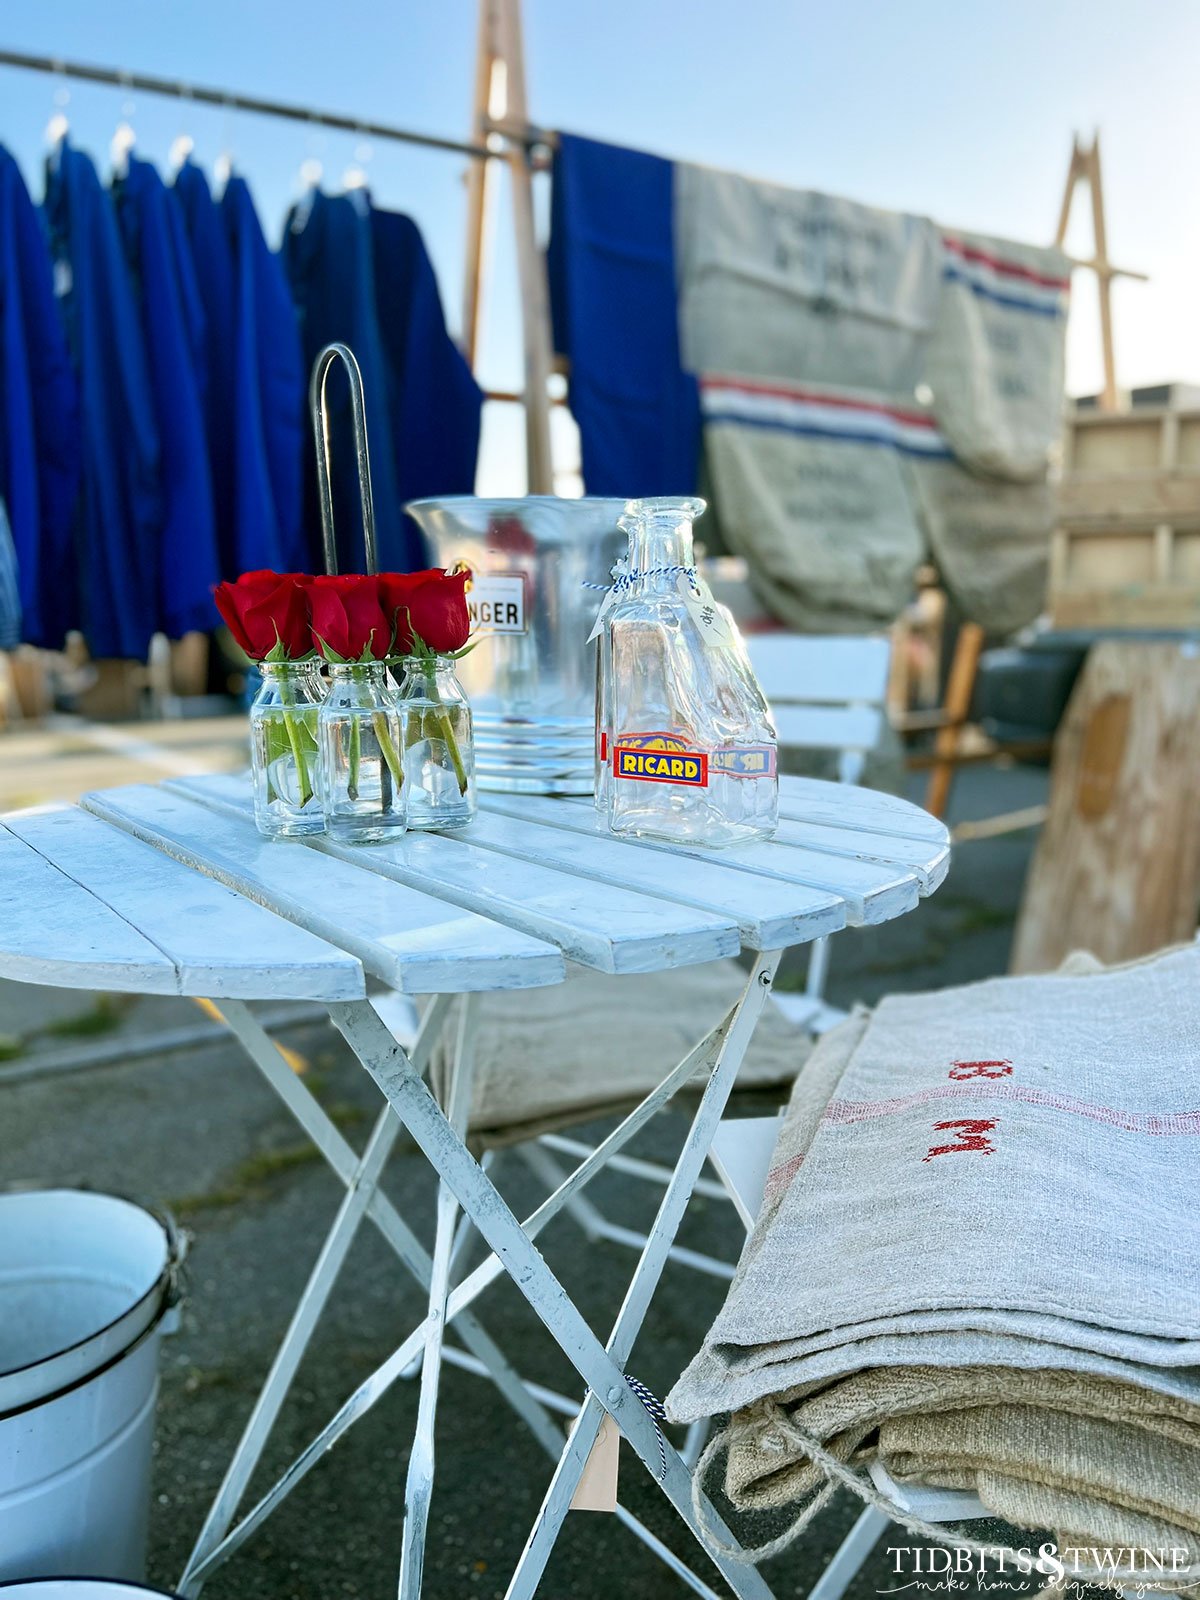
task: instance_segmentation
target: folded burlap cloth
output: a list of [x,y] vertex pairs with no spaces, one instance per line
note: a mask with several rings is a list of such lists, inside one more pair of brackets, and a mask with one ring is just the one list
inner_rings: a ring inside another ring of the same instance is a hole
[[1166,1530],[1171,1544],[1192,1551],[1200,1531],[1200,1060],[1200,951],[1191,947],[1126,967],[999,980],[933,995],[894,998],[822,1038],[797,1082],[772,1165],[765,1202],[721,1314],[667,1403],[675,1421],[728,1412],[726,1486],[734,1506],[756,1510],[805,1503],[826,1479],[878,1456],[894,1477],[972,1489],[990,1509],[1027,1527],[1061,1529],[1078,1543],[1140,1545]]
[[[566,982],[550,989],[481,995],[475,1047],[475,1084],[469,1130],[475,1148],[510,1144],[593,1117],[627,1109],[648,1094],[709,1030],[717,1026],[745,988],[749,974],[732,959],[650,975],[610,975],[570,965]],[[775,1008],[768,1005],[755,1031],[737,1081],[738,1090],[778,1088],[772,1104],[778,1106],[810,1051],[810,1040]],[[436,1095],[444,1098],[452,1041],[435,1048],[429,1080]],[[691,1083],[702,1087],[706,1077],[701,1072]]]

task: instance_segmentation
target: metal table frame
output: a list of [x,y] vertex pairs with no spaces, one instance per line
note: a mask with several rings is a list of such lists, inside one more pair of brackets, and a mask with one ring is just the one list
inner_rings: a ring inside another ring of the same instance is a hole
[[[625,1380],[624,1370],[774,978],[781,951],[759,954],[737,1004],[524,1222],[519,1221],[463,1142],[472,1085],[476,996],[437,996],[428,1008],[410,1055],[399,1046],[368,1001],[330,1004],[330,1018],[386,1098],[361,1157],[354,1152],[242,1002],[224,1002],[220,1008],[232,1032],[347,1188],[179,1583],[180,1593],[192,1598],[350,1427],[420,1358],[418,1419],[406,1482],[400,1596],[419,1596],[434,1472],[434,1427],[446,1329],[453,1321],[474,1369],[485,1372],[557,1464],[508,1590],[509,1600],[524,1600],[534,1594],[607,1411],[736,1595],[747,1600],[769,1600],[770,1590],[757,1570],[715,1553],[705,1542],[693,1516],[691,1471]],[[235,1525],[234,1517],[360,1224],[368,1216],[429,1295],[427,1315],[384,1363],[365,1379],[265,1495]],[[535,1237],[686,1082],[705,1070],[709,1079],[606,1344],[595,1336],[534,1245]],[[561,1430],[545,1405],[546,1393],[524,1383],[469,1309],[500,1272],[508,1273],[585,1382],[588,1391],[564,1446]],[[401,1127],[406,1128],[440,1177],[432,1259],[378,1187]],[[448,1105],[443,1112],[422,1079],[435,1043],[458,1010]],[[459,1208],[494,1253],[452,1289],[450,1281]],[[699,1595],[715,1593],[621,1506],[617,1515]],[[710,1504],[706,1516],[732,1544],[734,1538]]]

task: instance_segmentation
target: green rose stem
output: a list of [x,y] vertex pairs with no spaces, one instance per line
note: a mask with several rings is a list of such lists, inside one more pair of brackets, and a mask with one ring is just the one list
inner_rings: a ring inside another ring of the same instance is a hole
[[280,696],[282,704],[282,716],[296,768],[299,783],[301,808],[311,800],[313,795],[308,768],[296,722],[291,712],[295,707],[293,692],[285,671],[280,677]]
[[372,723],[383,758],[398,790],[402,785],[404,780],[401,760],[395,744],[388,729],[386,713],[378,711],[372,713]]
[[347,796],[350,801],[357,801],[359,797],[358,788],[361,754],[361,744],[359,719],[356,715],[351,718],[350,731],[349,769],[347,785]]
[[468,780],[450,715],[440,697],[436,682],[436,665],[431,662],[425,675],[425,692],[435,708],[431,713],[434,721],[434,731],[444,742],[448,751],[461,795],[467,795]]

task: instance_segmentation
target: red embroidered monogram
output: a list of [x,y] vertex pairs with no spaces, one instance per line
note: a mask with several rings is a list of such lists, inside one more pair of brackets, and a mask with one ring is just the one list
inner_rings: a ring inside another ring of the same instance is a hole
[[960,1061],[956,1060],[950,1069],[948,1075],[951,1079],[960,1081],[975,1078],[986,1078],[993,1079],[1011,1075],[1013,1070],[1011,1060]]
[[984,1153],[995,1153],[995,1145],[985,1135],[996,1128],[998,1119],[963,1118],[934,1123],[934,1131],[960,1130],[958,1141],[931,1147],[922,1162],[928,1162],[942,1154],[973,1151]]

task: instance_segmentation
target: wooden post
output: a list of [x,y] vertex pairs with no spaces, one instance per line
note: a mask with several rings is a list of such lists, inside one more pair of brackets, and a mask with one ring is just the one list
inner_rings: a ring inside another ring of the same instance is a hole
[[[533,169],[519,0],[481,0],[473,108],[477,135],[486,141],[498,136],[505,142],[510,173],[523,336],[524,376],[523,398],[526,428],[527,493],[553,493],[554,481],[551,442],[549,381],[553,367],[548,285],[544,259],[537,242],[533,194]],[[464,300],[463,346],[472,364],[477,353],[483,269],[487,174],[472,172],[468,194],[467,273]],[[504,104],[501,115],[493,104],[497,69],[503,70]]]
[[935,740],[935,763],[931,771],[925,802],[926,809],[938,818],[943,816],[948,800],[961,731],[969,713],[979,659],[985,638],[983,627],[968,621],[960,628],[949,673],[944,705],[945,724],[938,729]]
[[[484,270],[491,161],[475,158],[470,164],[467,176],[467,230],[466,263],[462,317],[461,346],[473,371],[477,363],[483,274]],[[490,143],[489,126],[497,56],[496,0],[480,0],[475,77],[472,101],[471,139],[479,143]]]
[[1098,275],[1100,322],[1104,378],[1099,407],[1102,411],[1115,412],[1119,407],[1113,328],[1111,289],[1113,279],[1121,276],[1146,282],[1145,274],[1114,266],[1108,256],[1099,137],[1096,132],[1089,147],[1083,147],[1077,135],[1073,139],[1072,151],[1055,240],[1057,247],[1064,247],[1075,192],[1080,179],[1086,179],[1090,192],[1093,228],[1093,255],[1088,259],[1071,258],[1073,265],[1088,268]]

